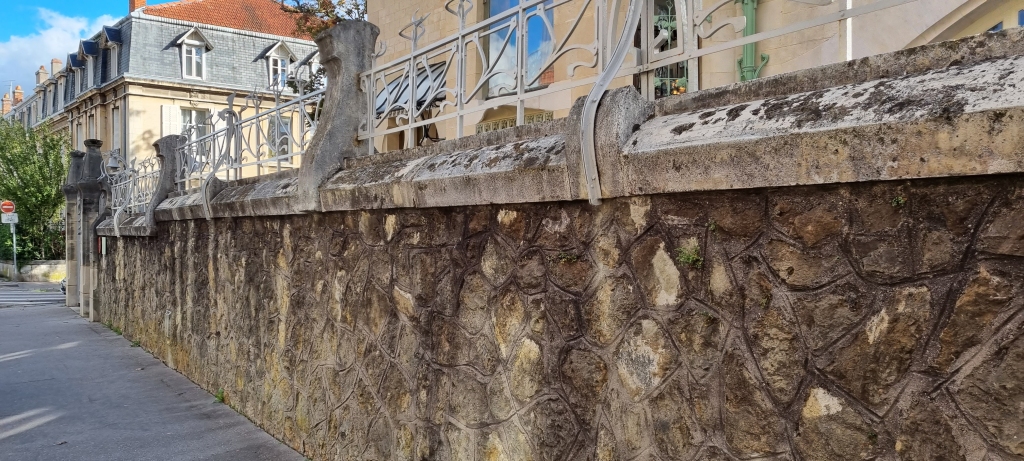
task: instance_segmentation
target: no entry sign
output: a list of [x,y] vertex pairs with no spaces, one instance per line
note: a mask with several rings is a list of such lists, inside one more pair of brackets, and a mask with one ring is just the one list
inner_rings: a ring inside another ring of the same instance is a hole
[[4,200],[0,205],[0,210],[4,213],[14,213],[16,208],[14,202],[8,200]]

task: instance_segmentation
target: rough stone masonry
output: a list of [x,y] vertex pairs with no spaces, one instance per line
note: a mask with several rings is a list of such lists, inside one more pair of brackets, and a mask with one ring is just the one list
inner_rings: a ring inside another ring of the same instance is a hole
[[[318,460],[959,460],[1024,461],[1024,135],[1019,82],[1024,81],[1024,32],[1016,30],[736,85],[733,89],[648,105],[623,91],[605,96],[597,124],[611,135],[598,144],[605,202],[596,208],[580,200],[572,119],[373,157],[347,159],[344,169],[319,186],[321,212],[290,202],[296,175],[222,185],[206,217],[194,190],[151,205],[153,236],[112,238],[107,220],[107,254],[97,257],[96,315],[208,390],[224,389],[225,402],[304,454]],[[921,94],[953,85],[968,93]],[[658,132],[674,141],[653,143]],[[960,101],[951,112],[942,101]]]
[[102,264],[104,303],[113,322],[150,351],[209,390],[224,388],[227,402],[276,436],[315,459],[603,459],[1020,459],[1024,454],[1024,310],[1024,207],[1021,175],[977,180],[928,180],[722,193],[664,195],[614,200],[597,209],[578,203],[359,212],[160,223],[160,238],[117,240]]

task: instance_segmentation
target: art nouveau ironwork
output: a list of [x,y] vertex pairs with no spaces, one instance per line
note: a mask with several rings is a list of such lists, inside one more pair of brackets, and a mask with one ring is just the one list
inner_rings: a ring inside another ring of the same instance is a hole
[[111,206],[116,235],[120,236],[119,225],[122,219],[131,214],[144,213],[151,202],[159,181],[160,167],[158,159],[153,157],[138,161],[134,159],[126,161],[118,148],[108,153],[108,160],[104,170],[104,176],[110,187]]
[[[410,53],[382,64],[375,62],[387,52],[387,44],[380,42],[371,70],[359,75],[367,96],[368,116],[360,130],[359,139],[369,141],[368,153],[373,154],[386,136],[402,132],[406,149],[415,146],[421,137],[415,135],[430,126],[452,120],[455,137],[463,137],[468,115],[503,106],[516,108],[516,125],[524,125],[527,100],[578,87],[600,84],[587,100],[586,114],[592,113],[605,88],[614,78],[635,76],[642,92],[652,98],[657,94],[670,94],[700,87],[697,58],[703,56],[906,3],[914,0],[880,0],[853,8],[824,0],[786,0],[824,8],[820,16],[763,32],[745,31],[747,17],[735,14],[734,0],[719,0],[704,8],[701,0],[529,0],[473,24],[469,15],[476,5],[470,0],[448,0],[444,8],[459,24],[456,33],[429,44],[422,43],[428,34],[425,15],[416,14],[399,35],[409,46]],[[583,117],[584,164],[591,200],[596,203],[599,195],[594,157],[592,116]],[[530,39],[539,35],[550,38],[543,52],[528,56]],[[742,36],[729,40],[713,40],[724,29]],[[555,81],[538,84],[554,68]]]

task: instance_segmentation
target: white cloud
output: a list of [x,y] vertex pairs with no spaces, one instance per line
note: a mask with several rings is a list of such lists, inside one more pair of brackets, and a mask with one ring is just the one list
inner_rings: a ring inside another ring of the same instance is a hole
[[65,62],[69,53],[76,51],[80,40],[90,37],[100,31],[103,25],[113,25],[119,18],[105,15],[92,19],[77,17],[69,17],[48,9],[38,8],[38,15],[42,25],[33,33],[22,36],[11,36],[8,40],[0,42],[0,93],[8,93],[9,80],[13,80],[15,85],[21,85],[26,93],[31,93],[35,80],[35,72],[41,66],[45,66],[49,72],[51,59],[56,58]]

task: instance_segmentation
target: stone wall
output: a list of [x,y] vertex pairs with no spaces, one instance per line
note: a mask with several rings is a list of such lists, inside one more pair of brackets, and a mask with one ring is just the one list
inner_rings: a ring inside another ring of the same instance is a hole
[[582,202],[340,212],[159,222],[158,237],[111,239],[100,263],[98,302],[106,318],[155,355],[208,390],[224,389],[226,402],[314,460],[409,460],[834,459],[1024,459],[1024,226],[1024,175],[1009,175],[644,196],[609,200],[597,208]]
[[[23,262],[18,264],[18,280],[24,282],[59,282],[66,277],[67,273],[66,268],[66,261],[58,260],[43,261],[43,260]],[[0,261],[0,276],[12,280],[14,279],[15,271],[14,261]]]

